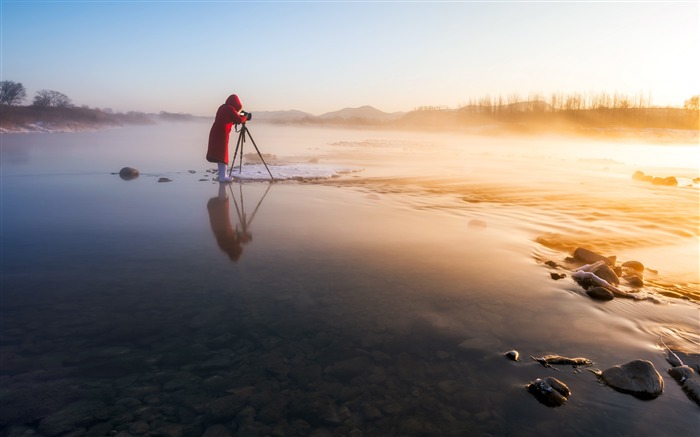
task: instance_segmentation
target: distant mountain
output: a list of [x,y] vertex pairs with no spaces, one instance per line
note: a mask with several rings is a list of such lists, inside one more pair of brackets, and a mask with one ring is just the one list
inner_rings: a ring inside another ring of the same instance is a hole
[[366,105],[355,108],[346,108],[336,111],[325,113],[319,116],[318,119],[327,121],[334,120],[348,120],[352,119],[357,120],[380,121],[391,121],[401,118],[405,113],[401,112],[393,113],[387,113],[370,106]]

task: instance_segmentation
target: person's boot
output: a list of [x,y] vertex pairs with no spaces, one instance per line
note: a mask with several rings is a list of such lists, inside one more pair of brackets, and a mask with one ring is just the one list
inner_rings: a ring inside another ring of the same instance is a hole
[[221,182],[231,182],[233,179],[228,176],[227,173],[227,167],[225,163],[218,163],[218,175],[219,173],[218,181]]

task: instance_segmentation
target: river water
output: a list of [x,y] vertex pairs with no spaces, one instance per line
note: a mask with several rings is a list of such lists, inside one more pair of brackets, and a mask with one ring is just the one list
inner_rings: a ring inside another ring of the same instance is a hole
[[[446,133],[298,127],[250,123],[250,133],[278,182],[270,183],[265,176],[227,185],[216,183],[204,155],[209,122],[199,121],[76,133],[2,135],[2,367],[2,435],[375,435],[698,435],[698,408],[668,375],[661,339],[679,353],[700,355],[699,205],[697,144],[656,144],[557,137],[488,137]],[[645,264],[644,287],[619,286],[639,298],[594,302],[570,276],[572,267],[566,260],[577,246]],[[663,395],[645,401],[602,385],[591,371],[636,359],[650,360],[665,380]],[[524,388],[530,381],[552,375],[567,384],[573,393],[565,405],[553,409],[541,404]],[[594,366],[545,368],[530,358],[552,353],[592,359]],[[653,176],[678,178],[679,186],[661,186],[631,178],[637,170]],[[139,178],[123,181],[115,172],[126,165],[140,169]],[[520,351],[520,362],[510,361],[502,355],[511,348]],[[251,162],[257,154],[250,140],[243,147]]]

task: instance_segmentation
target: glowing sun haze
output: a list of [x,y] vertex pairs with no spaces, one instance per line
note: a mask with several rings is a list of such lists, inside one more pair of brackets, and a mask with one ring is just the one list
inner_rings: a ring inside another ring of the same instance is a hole
[[27,105],[40,88],[65,93],[75,104],[125,111],[178,112],[210,116],[231,92],[239,93],[247,110],[300,110],[318,114],[347,107],[370,105],[387,112],[410,110],[420,106],[456,107],[484,96],[571,93],[605,92],[650,97],[654,105],[682,106],[684,100],[700,92],[700,11],[699,2],[618,3],[462,2],[457,3],[407,2],[93,2],[2,0],[2,80],[21,82],[27,90]]

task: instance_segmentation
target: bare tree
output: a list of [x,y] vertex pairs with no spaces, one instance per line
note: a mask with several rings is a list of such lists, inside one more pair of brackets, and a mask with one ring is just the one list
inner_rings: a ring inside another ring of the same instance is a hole
[[8,81],[0,81],[0,104],[4,104],[8,105],[19,104],[23,102],[26,97],[26,91],[24,87],[21,83],[16,82],[7,80]]
[[72,106],[70,99],[64,94],[57,91],[51,90],[41,90],[36,93],[33,103],[34,106],[49,107],[68,107]]
[[700,95],[697,95],[693,96],[684,102],[684,108],[687,110],[696,111],[700,110]]

